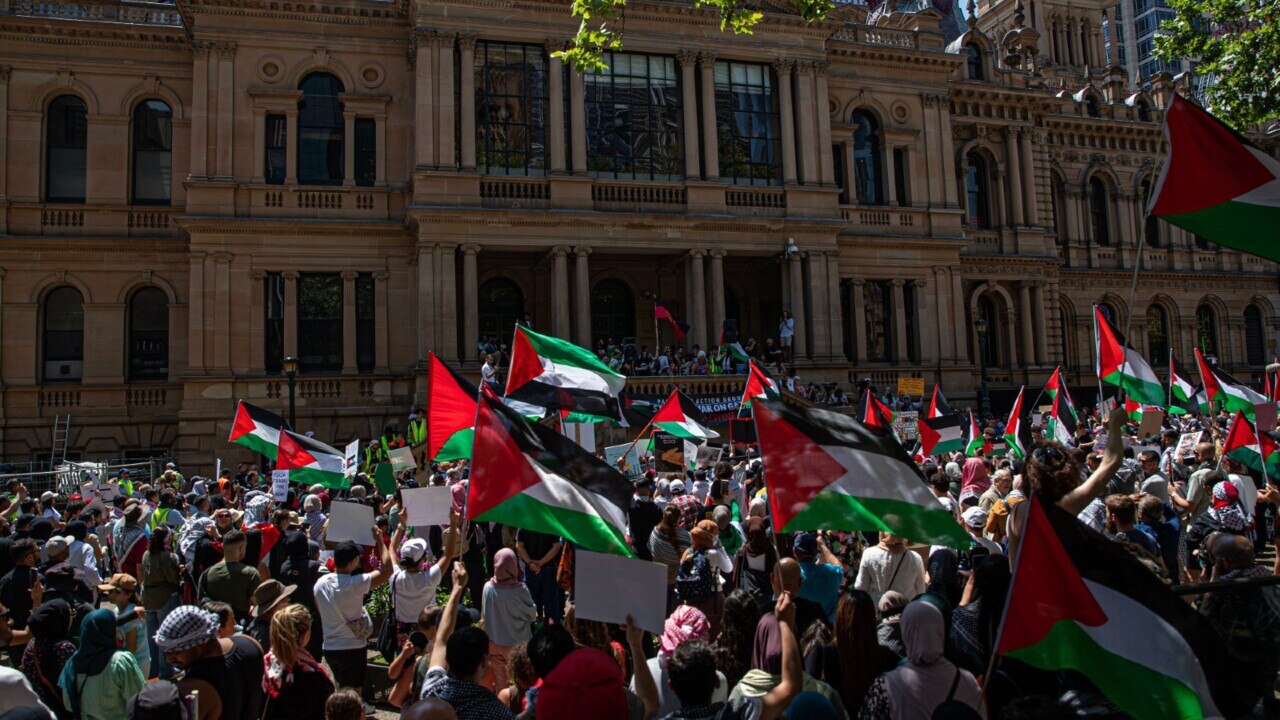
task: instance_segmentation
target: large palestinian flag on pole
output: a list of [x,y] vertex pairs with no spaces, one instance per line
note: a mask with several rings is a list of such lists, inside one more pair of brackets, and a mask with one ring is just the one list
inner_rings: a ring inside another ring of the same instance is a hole
[[1148,212],[1217,244],[1280,262],[1280,164],[1201,108],[1176,94],[1165,114],[1165,135],[1169,143],[1169,149],[1155,188]]
[[1269,479],[1280,477],[1280,447],[1267,433],[1259,433],[1242,411],[1237,412],[1223,444],[1224,454],[1265,475]]
[[1252,419],[1256,416],[1255,406],[1268,403],[1267,397],[1242,383],[1218,367],[1209,365],[1200,350],[1196,347],[1195,354],[1201,376],[1209,401],[1214,404],[1220,405],[1229,412],[1243,411],[1245,415]]
[[705,426],[705,418],[692,399],[676,388],[653,418],[652,423],[655,428],[680,438],[700,442],[720,436]]
[[330,488],[342,489],[349,486],[351,479],[344,474],[345,461],[343,452],[313,438],[286,430],[280,432],[279,451],[276,464],[276,469],[286,469],[290,471],[289,481],[305,484],[320,484]]
[[1074,437],[1078,424],[1078,415],[1066,384],[1062,369],[1058,367],[1047,384],[1045,390],[1052,400],[1050,412],[1047,419],[1045,435],[1064,444],[1074,444]]
[[874,393],[868,388],[859,399],[857,409],[857,420],[863,425],[880,434],[893,434],[894,430],[892,422],[894,415],[891,409],[876,397]]
[[1158,720],[1236,717],[1242,715],[1238,695],[1230,690],[1228,659],[1223,644],[1208,622],[1124,549],[1055,506],[1044,506],[1032,497],[997,645],[997,653],[1047,671],[1072,670],[1085,675],[1118,709],[1138,720]]
[[1033,445],[1030,417],[1030,409],[1024,406],[1025,386],[1021,387],[1006,423],[1004,436],[1009,452],[1024,460],[1028,457]]
[[576,410],[584,414],[621,421],[621,409],[617,398],[625,384],[625,377],[609,368],[590,351],[563,340],[539,334],[521,326],[516,326],[506,392],[508,398],[555,410]]
[[289,429],[289,425],[278,415],[241,400],[238,404],[228,442],[246,447],[273,460],[277,458],[281,429]]
[[434,461],[440,462],[471,458],[473,429],[477,407],[477,388],[452,370],[432,351],[429,356],[427,399],[427,456]]
[[905,450],[890,436],[874,432],[848,416],[825,410],[792,408],[779,401],[757,402],[754,415],[764,464],[768,496],[775,525],[783,533],[805,530],[884,531],[900,535],[917,542],[965,548],[971,540],[926,484],[925,478]]
[[745,386],[741,406],[748,406],[758,399],[780,399],[780,386],[768,371],[752,359],[749,363],[749,372],[747,382]]
[[485,522],[489,521],[557,536],[589,550],[633,557],[625,537],[632,487],[624,476],[570,439],[548,427],[527,422],[486,388],[481,396],[476,424],[467,509],[469,519]]
[[940,386],[935,384],[927,411],[917,418],[917,426],[920,442],[920,453],[925,456],[938,455],[964,450],[963,430],[961,417],[951,409],[942,393]]
[[974,457],[979,456],[989,451],[985,437],[974,413],[970,410],[962,435],[963,448],[966,456]]
[[1166,399],[1164,387],[1149,364],[1138,352],[1124,345],[1118,338],[1117,332],[1103,314],[1099,305],[1094,307],[1095,331],[1097,342],[1097,375],[1101,381],[1124,389],[1128,395],[1143,403],[1164,406]]

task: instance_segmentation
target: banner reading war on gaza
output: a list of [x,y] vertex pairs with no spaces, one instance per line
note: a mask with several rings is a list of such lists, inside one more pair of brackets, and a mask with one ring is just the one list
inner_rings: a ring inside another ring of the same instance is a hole
[[[692,400],[704,417],[707,427],[725,424],[738,413],[742,395],[741,390],[726,393],[698,394],[681,387],[685,395]],[[664,393],[644,394],[622,393],[620,397],[624,415],[629,425],[636,428],[642,427],[649,422],[669,395],[669,391]]]

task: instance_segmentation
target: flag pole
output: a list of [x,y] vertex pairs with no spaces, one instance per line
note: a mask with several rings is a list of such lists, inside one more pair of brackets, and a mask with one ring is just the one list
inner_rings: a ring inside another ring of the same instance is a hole
[[1172,397],[1174,377],[1172,346],[1169,351],[1168,369],[1169,375],[1166,410],[1166,415],[1172,406]]
[[1098,317],[1099,310],[1097,305],[1093,305],[1092,310],[1094,315],[1093,319],[1094,341],[1093,345],[1095,366],[1095,373],[1098,387],[1097,410],[1097,415],[1100,421],[1103,420],[1102,415],[1103,391],[1100,369],[1100,331]]

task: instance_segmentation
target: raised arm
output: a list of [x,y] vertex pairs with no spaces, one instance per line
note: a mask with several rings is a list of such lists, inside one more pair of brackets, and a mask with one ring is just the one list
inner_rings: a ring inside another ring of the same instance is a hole
[[436,565],[443,575],[449,564],[456,555],[456,549],[459,538],[459,534],[457,531],[459,519],[458,513],[451,511],[450,516],[450,523],[448,531],[443,536],[445,540],[442,544],[442,555],[437,561]]
[[774,720],[784,713],[792,700],[801,689],[803,682],[800,655],[794,624],[795,618],[795,607],[791,601],[790,593],[785,591],[779,596],[775,609],[781,635],[782,655],[782,667],[781,682],[761,698],[762,704],[761,720]]
[[1082,483],[1059,500],[1058,505],[1072,514],[1078,514],[1096,497],[1100,496],[1105,490],[1107,484],[1120,467],[1123,459],[1124,443],[1123,427],[1125,422],[1124,411],[1115,408],[1107,419],[1107,430],[1108,444],[1099,467]]
[[375,553],[378,557],[380,561],[379,566],[371,575],[370,591],[389,580],[394,568],[394,566],[391,554],[382,539],[381,535],[375,526],[374,530],[375,544]]
[[644,720],[651,720],[656,716],[659,709],[659,697],[656,683],[645,660],[645,654],[642,642],[643,638],[643,630],[635,625],[633,617],[628,615],[625,630],[629,648],[633,663],[635,685],[636,693],[643,703],[645,708]]
[[467,572],[462,562],[453,566],[452,579],[452,590],[441,617],[431,655],[429,667],[446,667],[446,647],[448,639],[452,634],[456,623],[457,609],[467,585]]

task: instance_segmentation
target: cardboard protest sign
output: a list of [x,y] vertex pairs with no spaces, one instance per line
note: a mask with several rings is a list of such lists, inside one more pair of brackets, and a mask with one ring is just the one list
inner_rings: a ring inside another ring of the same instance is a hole
[[[626,476],[632,478],[637,477],[644,471],[640,460],[642,451],[648,446],[644,443],[638,442],[633,444],[629,443],[611,446],[604,448],[605,461],[612,467],[616,468]],[[622,460],[622,465],[617,461]],[[626,453],[625,459],[622,453]]]
[[656,471],[661,472],[682,472],[685,468],[684,449],[682,439],[665,432],[653,432],[653,453],[655,457]]
[[289,475],[290,471],[287,469],[274,469],[271,476],[272,482],[272,495],[274,500],[278,502],[284,502],[288,500],[289,480]]
[[401,491],[401,496],[404,502],[404,523],[411,527],[425,527],[449,524],[452,499],[449,487],[433,487],[407,488]]
[[1189,460],[1194,458],[1194,449],[1204,435],[1203,431],[1188,433],[1184,433],[1180,435],[1179,439],[1174,452],[1175,457],[1180,460]]
[[373,532],[374,520],[374,511],[372,507],[350,502],[333,502],[330,506],[330,513],[325,540],[329,542],[340,542],[349,540],[361,545],[370,547],[375,545]]
[[719,460],[723,454],[724,450],[724,446],[715,447],[703,445],[698,447],[696,454],[696,467],[701,468],[709,468],[714,466]]
[[1258,432],[1270,432],[1275,430],[1277,425],[1277,407],[1275,403],[1271,402],[1254,405],[1256,424]]
[[610,623],[625,623],[628,615],[632,616],[637,626],[649,632],[661,633],[665,621],[666,597],[666,566],[662,564],[578,549],[575,553],[575,618]]
[[1142,418],[1139,429],[1138,438],[1143,439],[1158,435],[1160,433],[1164,416],[1164,411],[1157,408],[1144,408]]
[[923,396],[925,383],[924,378],[920,377],[913,378],[899,377],[897,381],[899,395],[904,395]]
[[359,439],[356,439],[347,445],[344,452],[344,475],[347,477],[352,477],[356,474],[358,469],[359,445]]
[[417,465],[412,453],[412,449],[408,447],[392,448],[387,455],[394,472],[400,472],[407,469],[416,469]]
[[917,439],[919,434],[918,421],[918,412],[912,411],[903,411],[897,413],[892,421],[892,425],[896,434],[904,442],[913,441]]
[[120,494],[119,483],[110,482],[112,483],[102,483],[97,487],[98,497],[102,499],[104,503],[109,503],[114,501]]

